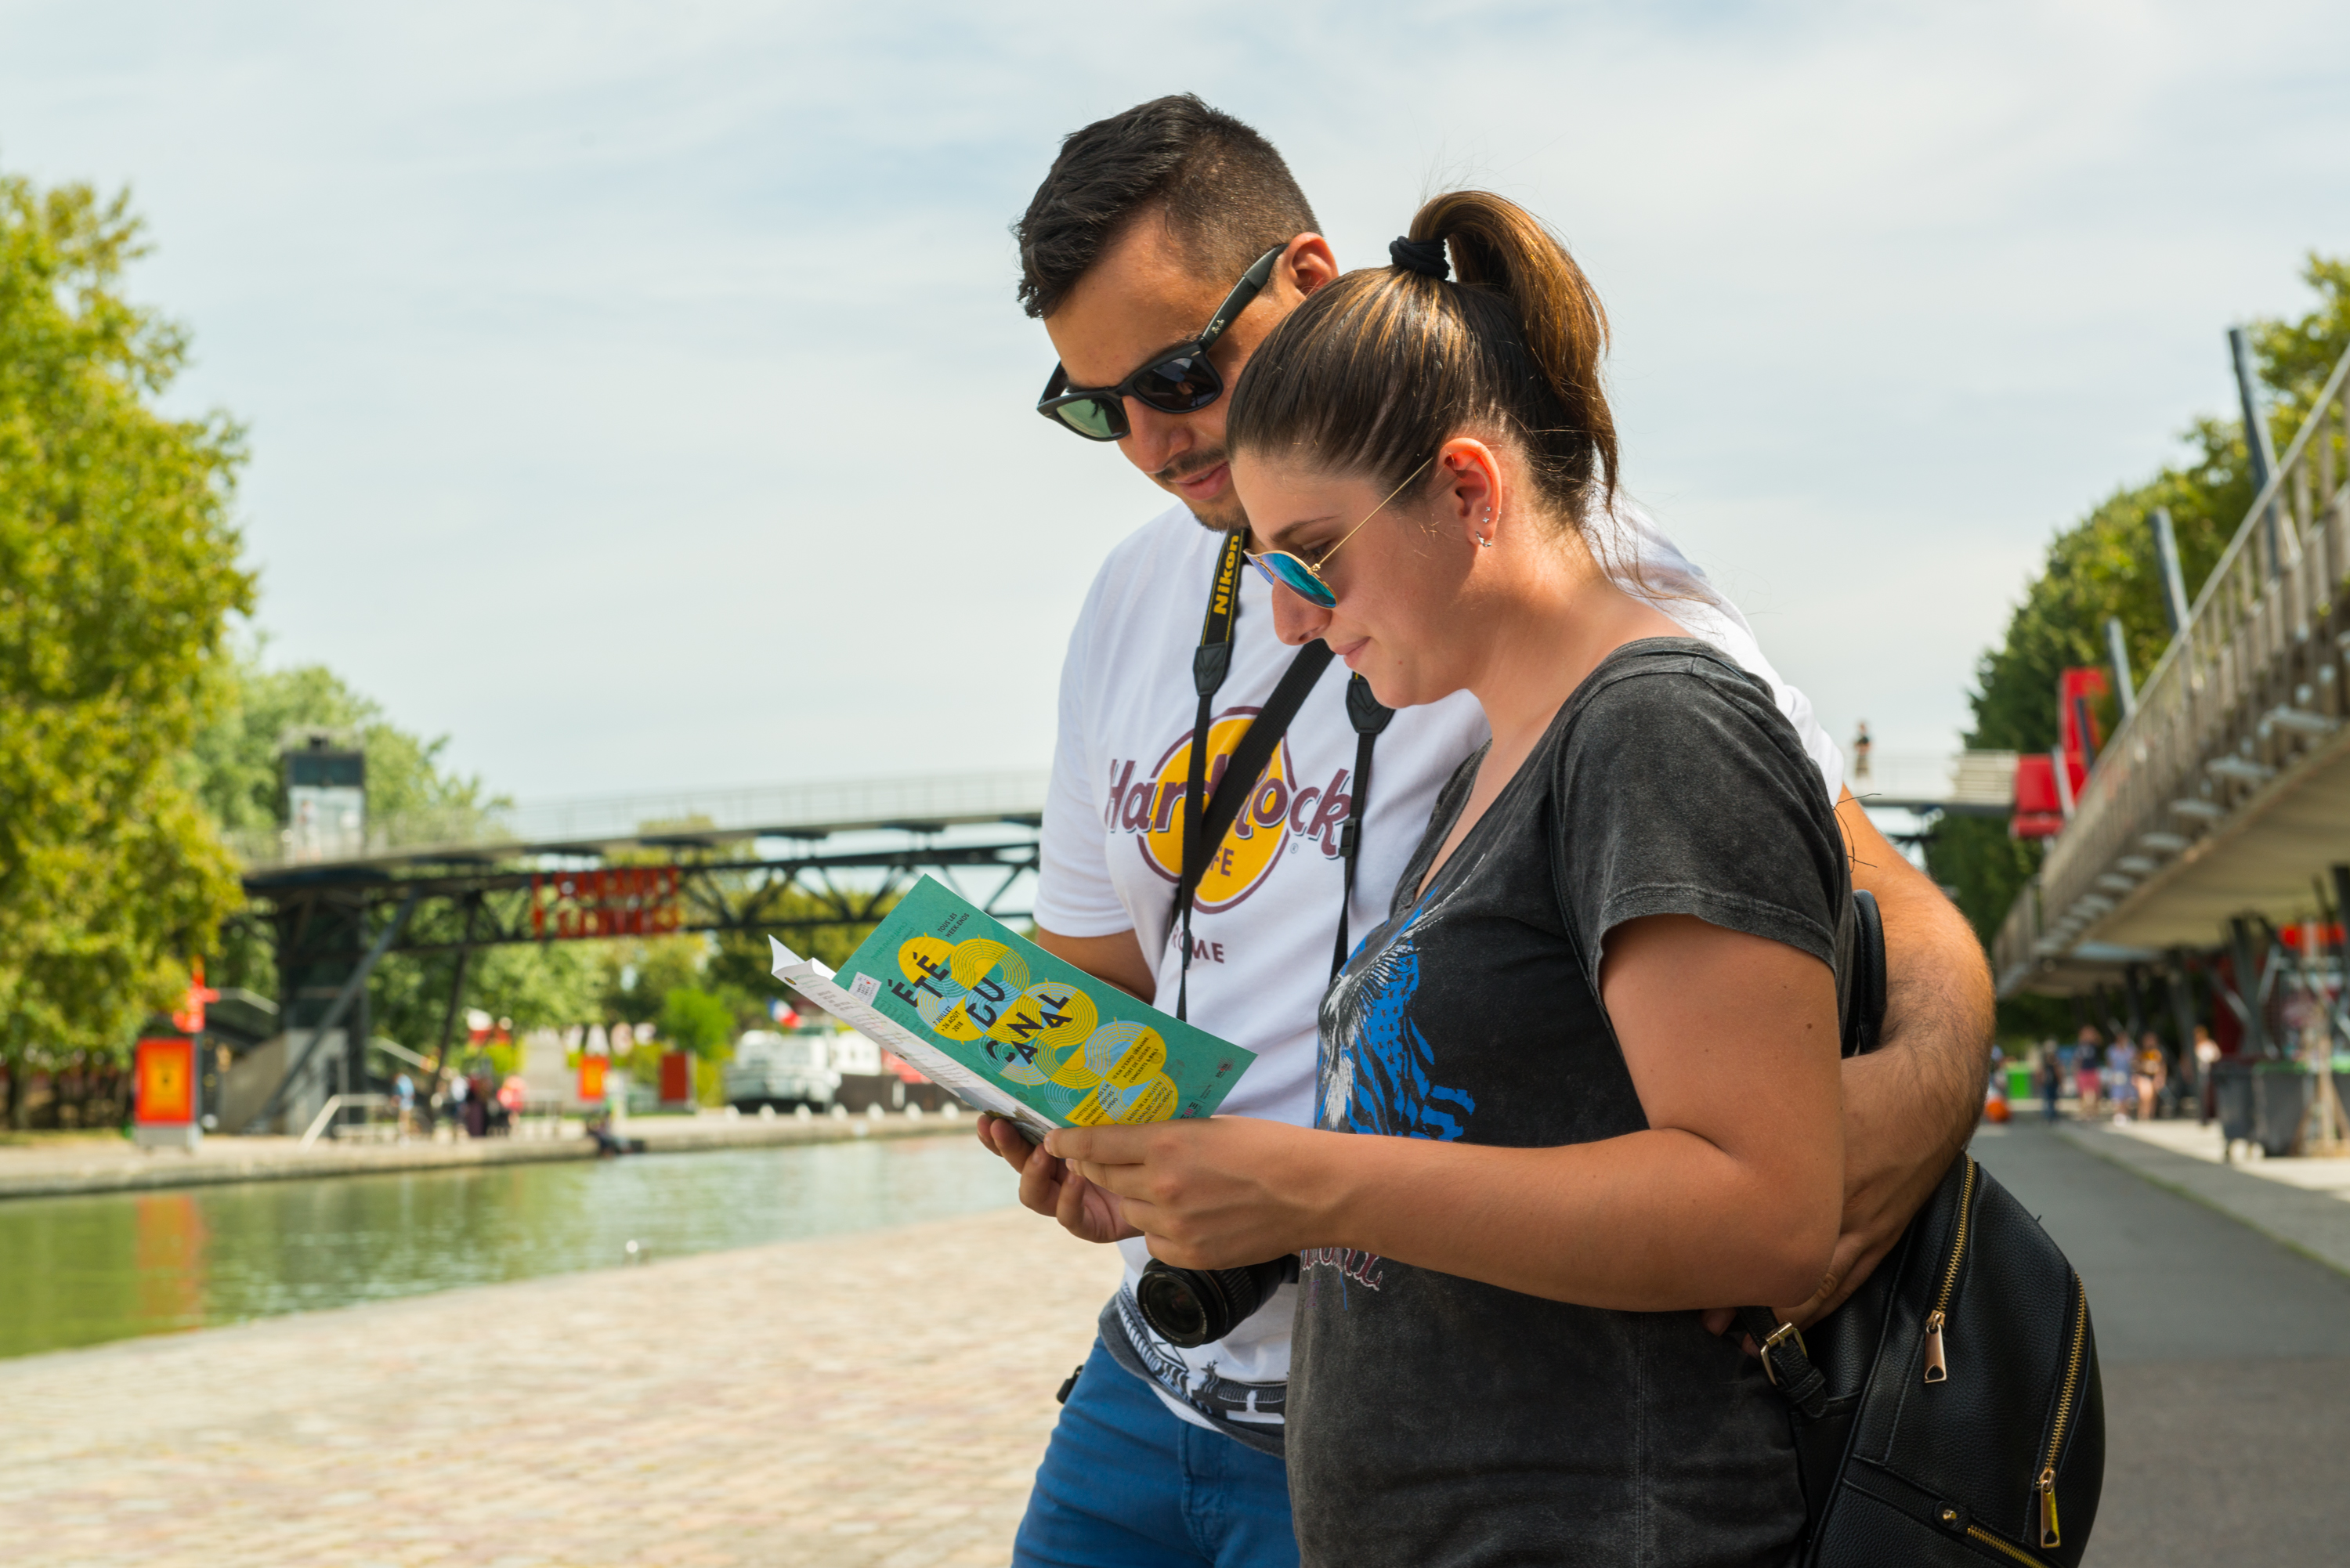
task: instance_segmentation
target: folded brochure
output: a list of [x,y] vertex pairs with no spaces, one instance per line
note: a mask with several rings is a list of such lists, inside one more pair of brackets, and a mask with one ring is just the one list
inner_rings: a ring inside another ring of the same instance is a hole
[[1009,1117],[1036,1140],[1055,1127],[1142,1123],[1211,1115],[1255,1055],[1151,1008],[1051,955],[925,875],[836,972],[771,939],[775,975],[855,1030],[901,1057],[973,1109]]

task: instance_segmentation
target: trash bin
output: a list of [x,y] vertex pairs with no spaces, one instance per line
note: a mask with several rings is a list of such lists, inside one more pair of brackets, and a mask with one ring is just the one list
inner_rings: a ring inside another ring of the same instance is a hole
[[2283,1157],[2299,1153],[2303,1122],[2311,1099],[2312,1076],[2301,1064],[2293,1062],[2271,1062],[2255,1064],[2251,1075],[2254,1126],[2251,1137],[2270,1157]]
[[2221,1060],[2211,1064],[2211,1084],[2215,1113],[2226,1145],[2252,1138],[2254,1124],[2251,1065],[2249,1062]]
[[2034,1075],[2032,1066],[2022,1064],[2012,1064],[2007,1067],[2008,1096],[2017,1108],[2029,1105],[2035,1098]]

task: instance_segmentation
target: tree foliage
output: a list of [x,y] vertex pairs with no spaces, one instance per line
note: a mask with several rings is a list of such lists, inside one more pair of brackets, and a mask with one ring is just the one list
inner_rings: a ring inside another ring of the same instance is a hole
[[287,731],[319,727],[350,734],[367,753],[368,810],[370,818],[482,809],[502,803],[488,795],[481,780],[447,772],[441,762],[450,738],[425,740],[395,725],[377,702],[355,691],[324,664],[270,670],[264,663],[265,641],[259,638],[233,640],[207,668],[204,687],[205,721],[182,761],[185,778],[222,826],[239,834],[276,829],[287,819],[279,752]]
[[[2158,506],[2170,512],[2191,602],[2256,499],[2242,423],[2204,417],[2184,431],[2185,455],[2144,483],[2118,489],[2052,541],[2041,572],[2025,588],[2001,644],[1981,655],[1970,700],[1975,726],[1965,740],[1970,748],[2046,752],[2058,741],[2056,693],[2059,673],[2067,667],[2107,665],[2105,621],[2119,617],[2136,678],[2144,681],[2170,639],[2150,520]],[[2273,441],[2281,452],[2300,427],[2325,378],[2350,345],[2350,262],[2310,255],[2303,275],[2319,297],[2314,308],[2296,320],[2258,322],[2251,331]],[[1941,823],[1928,851],[1929,870],[1958,890],[1960,904],[1987,945],[2040,860],[2040,845],[2010,838],[2005,822],[1952,817]],[[2110,698],[2101,720],[2109,733],[2115,718]]]
[[[380,706],[322,664],[269,670],[258,639],[226,645],[205,674],[205,721],[182,762],[190,789],[222,826],[237,835],[265,837],[286,820],[279,748],[287,731],[316,727],[348,732],[361,744],[366,755],[369,817],[481,810],[498,804],[478,778],[453,774],[442,762],[449,738],[426,739],[397,725]],[[598,944],[549,943],[539,946],[480,948],[468,961],[460,1007],[475,1007],[512,1021],[516,1031],[595,1020],[608,982],[608,963]],[[369,980],[369,999],[372,1030],[414,1050],[433,1049],[448,1022],[454,955],[393,953],[380,961]],[[226,931],[213,979],[274,996],[277,983],[269,933],[246,921]]]
[[735,1025],[733,1010],[720,997],[697,988],[681,987],[667,992],[659,1020],[660,1036],[677,1049],[707,1060],[724,1056],[732,1045]]
[[176,763],[197,732],[204,670],[222,644],[231,613],[250,609],[254,589],[229,516],[242,432],[224,416],[175,421],[156,406],[186,359],[182,330],[120,293],[122,269],[143,251],[126,194],[103,202],[85,184],[41,191],[23,178],[0,174],[0,1051],[12,1062],[47,1049],[122,1050],[140,1016],[185,983],[185,958],[208,947],[238,894],[229,854]]

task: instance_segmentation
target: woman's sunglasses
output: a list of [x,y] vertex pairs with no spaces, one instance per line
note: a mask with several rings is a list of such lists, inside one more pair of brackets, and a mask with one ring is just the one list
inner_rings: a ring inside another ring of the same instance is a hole
[[1038,412],[1087,439],[1101,441],[1119,441],[1130,433],[1122,401],[1129,396],[1159,411],[1177,414],[1193,413],[1211,405],[1223,392],[1224,383],[1207,352],[1265,285],[1285,245],[1269,250],[1248,268],[1198,337],[1139,368],[1115,387],[1070,389],[1065,369],[1057,364],[1037,405]]
[[1287,550],[1246,554],[1246,558],[1268,583],[1292,592],[1324,610],[1336,607],[1337,597],[1322,577],[1321,568],[1373,517],[1416,479],[1433,459],[1433,454],[1414,468],[1402,483],[1328,549],[1322,552],[1318,562],[1309,562]]

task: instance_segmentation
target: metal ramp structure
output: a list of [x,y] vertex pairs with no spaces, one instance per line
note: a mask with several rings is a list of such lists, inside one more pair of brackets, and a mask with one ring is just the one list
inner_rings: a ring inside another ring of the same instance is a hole
[[2208,579],[2187,618],[2094,765],[2072,814],[2007,917],[1993,947],[1999,992],[2078,994],[2147,965],[2183,963],[2180,953],[2234,946],[2241,969],[2251,969],[2245,925],[2340,919],[2331,870],[2350,856],[2350,524],[2345,354]]

